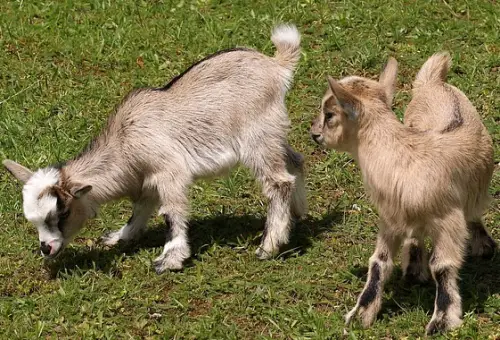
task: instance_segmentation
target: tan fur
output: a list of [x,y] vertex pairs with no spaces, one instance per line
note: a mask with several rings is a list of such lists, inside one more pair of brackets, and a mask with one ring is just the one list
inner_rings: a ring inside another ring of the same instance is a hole
[[[451,303],[444,312],[436,305],[435,317],[427,328],[427,333],[452,328],[458,325],[461,314],[460,299],[456,285],[458,271],[462,264],[469,235],[467,224],[480,218],[488,202],[487,190],[493,172],[493,154],[492,141],[475,109],[462,92],[444,82],[450,62],[446,54],[439,54],[432,57],[424,64],[417,77],[414,96],[405,113],[405,125],[401,124],[390,109],[396,70],[393,62],[388,63],[389,69],[384,70],[379,82],[359,77],[347,77],[338,82],[330,78],[329,88],[324,97],[321,113],[315,120],[311,129],[312,136],[319,143],[327,147],[349,152],[356,160],[361,170],[365,187],[371,200],[377,208],[383,225],[375,253],[370,262],[370,272],[373,263],[377,263],[374,269],[389,267],[390,259],[382,260],[374,256],[382,249],[392,249],[400,245],[401,239],[409,238],[408,243],[414,243],[427,235],[433,241],[434,249],[430,264],[432,274],[438,285],[442,277],[446,278],[445,286],[450,288]],[[384,281],[391,272],[387,268],[378,280],[369,280],[356,306],[347,316],[348,324],[356,312],[361,313],[364,325],[369,325],[375,318],[380,306],[379,300]],[[379,287],[378,293],[368,298],[375,286]],[[368,306],[363,306],[363,301],[371,301]],[[328,112],[334,113],[328,120]],[[425,270],[425,262],[420,269]]]
[[445,52],[435,54],[424,63],[417,75],[415,80],[413,84],[414,89],[416,89],[424,86],[441,85],[446,82],[447,75],[449,70],[451,66],[451,59],[449,53]]

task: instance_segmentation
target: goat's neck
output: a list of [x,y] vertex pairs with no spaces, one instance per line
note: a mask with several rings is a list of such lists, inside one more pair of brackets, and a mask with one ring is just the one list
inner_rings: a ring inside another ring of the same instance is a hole
[[351,153],[359,165],[366,185],[371,186],[374,181],[385,179],[390,180],[397,169],[404,163],[408,156],[408,149],[406,143],[406,128],[390,110],[387,114],[375,116],[366,124],[359,129],[358,136],[359,136],[356,148]]
[[124,163],[124,159],[117,152],[113,152],[108,148],[103,148],[99,150],[90,151],[67,163],[63,170],[69,182],[78,183],[85,185],[92,185],[92,189],[89,193],[89,200],[98,205],[102,204],[111,200],[130,195],[130,190],[136,186],[136,179],[130,177],[134,175],[127,171],[127,167]]

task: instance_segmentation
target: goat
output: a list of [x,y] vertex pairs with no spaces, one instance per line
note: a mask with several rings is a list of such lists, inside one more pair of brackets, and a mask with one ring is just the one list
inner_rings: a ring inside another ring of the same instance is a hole
[[[461,325],[461,300],[457,283],[458,273],[464,259],[467,243],[470,238],[472,255],[493,255],[496,245],[480,220],[489,200],[488,189],[494,167],[492,140],[474,107],[461,91],[445,82],[451,61],[449,54],[441,53],[432,56],[424,63],[414,82],[413,97],[405,113],[405,125],[401,123],[391,110],[397,74],[397,60],[390,58],[378,81],[352,76],[337,81],[328,77],[329,87],[322,101],[321,112],[314,120],[311,129],[311,136],[319,145],[350,153],[360,167],[365,188],[379,213],[380,223],[375,252],[370,258],[367,282],[354,307],[346,316],[346,326],[359,313],[364,327],[371,326],[380,308],[384,284],[391,274],[394,258],[400,245],[404,241],[402,266],[405,276],[426,280],[428,264],[437,287],[433,317],[425,329],[427,334],[448,330]],[[424,240],[428,236],[433,244],[433,253],[427,264]]]
[[157,209],[169,227],[170,233],[161,255],[154,260],[156,273],[183,268],[183,262],[190,256],[187,219],[188,210],[187,189],[194,180],[223,174],[240,163],[250,168],[262,185],[269,204],[264,234],[256,255],[263,260],[276,255],[280,247],[288,242],[292,216],[301,217],[307,210],[303,173],[303,157],[288,145],[287,138],[290,123],[285,104],[285,97],[293,78],[294,69],[300,58],[300,35],[296,27],[291,25],[280,25],[274,28],[271,38],[277,50],[274,57],[268,57],[255,50],[243,48],[221,51],[194,64],[162,88],[141,88],[128,94],[110,117],[105,129],[80,155],[61,166],[51,166],[34,172],[8,159],[2,163],[16,178],[23,182],[23,207],[25,218],[37,226],[42,254],[49,259],[57,256],[83,226],[86,220],[96,216],[99,205],[125,196],[133,201],[133,214],[124,227],[104,236],[101,241],[110,247],[121,241],[130,242],[137,239],[145,228],[150,215]]

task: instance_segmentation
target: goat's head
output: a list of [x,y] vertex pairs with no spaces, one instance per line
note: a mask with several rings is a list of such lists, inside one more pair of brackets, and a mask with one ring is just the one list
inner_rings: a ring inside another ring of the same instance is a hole
[[88,185],[77,184],[66,181],[61,170],[53,167],[44,168],[33,172],[18,163],[6,159],[3,163],[10,173],[24,184],[22,192],[23,196],[23,208],[25,217],[37,227],[42,255],[48,258],[55,258],[76,235],[88,218],[95,216],[95,212],[92,208],[87,196],[92,187]]
[[349,151],[353,149],[357,142],[357,136],[359,125],[363,115],[369,115],[373,110],[382,105],[391,108],[395,88],[397,69],[397,62],[394,58],[390,58],[386,66],[380,75],[379,81],[372,80],[360,77],[350,76],[337,81],[328,76],[329,87],[323,97],[320,114],[313,121],[311,129],[311,136],[315,142],[330,149],[332,148],[341,151]]

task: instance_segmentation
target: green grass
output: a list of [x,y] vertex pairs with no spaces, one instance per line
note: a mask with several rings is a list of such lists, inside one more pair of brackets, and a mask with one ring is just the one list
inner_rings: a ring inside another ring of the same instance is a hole
[[[377,215],[365,197],[358,169],[348,156],[317,149],[308,137],[308,130],[326,87],[326,74],[338,77],[353,74],[376,77],[388,56],[395,56],[401,64],[395,107],[399,116],[410,99],[410,83],[425,59],[438,50],[450,50],[454,61],[449,81],[463,90],[477,107],[495,142],[495,159],[500,161],[500,9],[497,1],[324,1],[304,0],[299,2],[283,0],[113,1],[0,1],[0,158],[11,158],[35,169],[74,156],[101,128],[112,109],[131,88],[142,86],[160,86],[202,57],[225,47],[250,46],[269,54],[275,53],[269,39],[271,27],[279,21],[295,22],[303,35],[303,54],[287,101],[293,124],[289,142],[307,159],[310,217],[297,225],[290,251],[283,258],[261,262],[253,254],[262,232],[266,204],[246,169],[237,169],[228,178],[198,183],[191,189],[193,259],[182,272],[155,275],[150,261],[160,253],[165,229],[159,218],[151,221],[147,237],[137,247],[106,250],[95,243],[100,234],[123,225],[131,213],[129,202],[107,204],[69,249],[54,264],[45,264],[39,255],[36,231],[22,216],[21,186],[4,171],[0,172],[0,339],[45,337],[52,338],[231,338],[235,339],[270,338],[340,338],[343,327],[343,314],[353,306],[366,278],[366,264],[374,247]],[[396,339],[421,337],[432,312],[434,285],[410,286],[403,284],[399,268],[386,288],[382,312],[373,327],[363,331],[357,323],[350,331],[349,339]],[[494,259],[469,261],[462,272],[461,290],[464,298],[464,326],[441,338],[498,339],[500,335],[500,257]],[[500,175],[497,171],[491,187],[495,199],[484,217],[495,238],[500,241]]]

